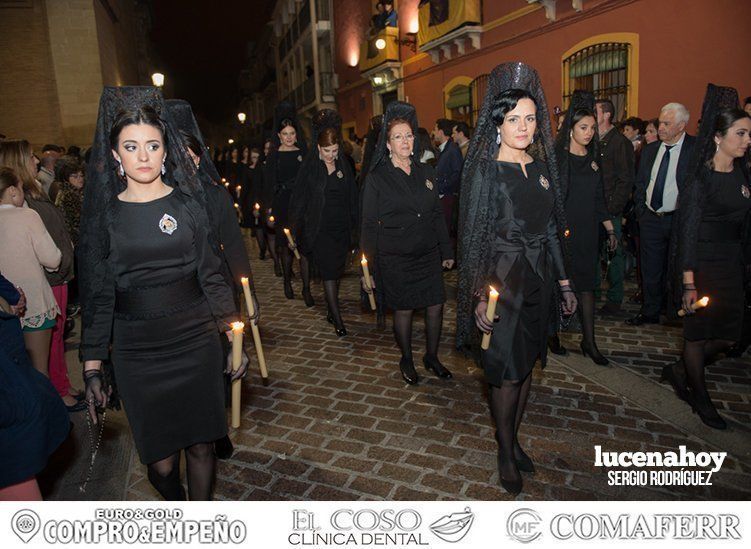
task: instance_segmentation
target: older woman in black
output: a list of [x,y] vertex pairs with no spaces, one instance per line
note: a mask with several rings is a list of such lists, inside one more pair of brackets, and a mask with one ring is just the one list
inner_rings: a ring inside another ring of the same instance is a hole
[[358,190],[350,163],[340,157],[341,129],[341,118],[334,110],[326,109],[317,113],[313,120],[314,138],[317,146],[308,153],[300,172],[290,206],[292,228],[301,252],[316,264],[322,280],[328,311],[327,320],[335,326],[336,334],[341,337],[347,334],[340,312],[338,296],[340,280],[344,273],[347,258],[351,250],[358,217]]
[[[476,131],[469,149],[463,174],[461,227],[462,237],[458,302],[457,345],[464,346],[475,341],[478,335],[475,326],[485,333],[492,333],[488,350],[482,351],[481,360],[490,389],[490,404],[499,444],[499,473],[501,484],[509,493],[518,494],[523,486],[520,471],[534,472],[534,464],[518,444],[517,435],[531,385],[531,373],[537,358],[545,367],[547,335],[553,322],[558,288],[562,296],[562,313],[573,314],[577,302],[565,273],[563,255],[558,236],[565,224],[548,113],[539,79],[534,69],[521,63],[509,63],[495,68],[490,76]],[[495,323],[487,319],[487,297],[490,284],[500,293]]]
[[570,260],[567,270],[572,279],[578,302],[578,308],[581,320],[582,340],[580,346],[583,355],[588,356],[598,365],[606,365],[610,362],[600,353],[595,341],[594,328],[595,290],[599,283],[597,272],[599,229],[601,223],[607,231],[609,251],[614,251],[618,244],[613,225],[606,208],[601,170],[598,162],[599,158],[596,117],[594,111],[594,97],[591,93],[578,90],[573,93],[570,105],[556,143],[556,151],[561,179],[561,188],[565,203],[565,212],[569,231],[566,243]]
[[[751,117],[738,107],[738,94],[733,88],[720,88],[709,84],[702,111],[702,122],[689,166],[689,178],[681,195],[679,249],[678,263],[683,284],[682,307],[687,315],[683,328],[684,343],[682,361],[664,368],[662,377],[672,383],[679,397],[687,401],[705,424],[716,429],[725,429],[728,425],[718,413],[707,391],[704,370],[706,359],[728,348],[741,338],[744,305],[743,272],[751,263],[751,240],[748,229],[751,218],[751,188],[749,180],[751,133]],[[695,312],[693,306],[701,296],[709,296],[709,305]]]
[[441,268],[452,268],[454,261],[440,202],[434,184],[435,178],[432,168],[419,162],[420,149],[414,145],[418,125],[414,107],[408,103],[392,102],[387,109],[373,162],[365,182],[362,218],[361,248],[375,269],[376,290],[384,301],[385,306],[393,310],[395,337],[401,351],[400,369],[403,377],[410,385],[419,381],[413,362],[411,345],[412,317],[415,309],[425,308],[426,353],[423,358],[424,366],[441,378],[450,378],[452,373],[441,364],[437,356],[443,316],[443,307],[446,297]]
[[[281,258],[285,297],[293,300],[294,294],[291,283],[291,278],[293,255],[282,229],[290,227],[289,212],[289,205],[300,168],[307,151],[304,140],[300,131],[294,108],[291,104],[284,102],[277,106],[275,113],[275,128],[277,132],[264,168],[264,205],[271,205],[266,214],[274,217],[273,228],[274,235],[269,234],[269,245],[275,247],[276,254]],[[313,306],[314,302],[310,289],[310,273],[308,261],[304,256],[300,260],[300,268],[303,287],[302,293],[306,306]]]

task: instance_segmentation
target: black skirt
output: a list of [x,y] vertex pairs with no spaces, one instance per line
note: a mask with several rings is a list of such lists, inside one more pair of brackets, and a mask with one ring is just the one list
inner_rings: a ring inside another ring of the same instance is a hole
[[710,301],[708,306],[685,318],[683,333],[685,339],[691,341],[714,339],[737,341],[741,339],[744,305],[743,270],[741,259],[741,242],[698,242],[698,268],[695,274],[695,283],[699,297],[708,296]]
[[338,280],[343,276],[349,251],[350,238],[348,230],[345,227],[338,231],[326,230],[322,229],[317,236],[313,248],[314,261],[318,269],[322,280]]
[[112,359],[118,386],[141,462],[147,464],[160,460],[194,444],[214,441],[227,435],[227,424],[224,406],[222,365],[224,361],[220,336],[206,300],[201,299],[188,308],[161,318],[139,319],[114,318]]
[[393,310],[401,310],[418,309],[446,302],[446,297],[442,270],[440,250],[437,246],[428,252],[419,254],[379,254],[376,287],[386,306]]

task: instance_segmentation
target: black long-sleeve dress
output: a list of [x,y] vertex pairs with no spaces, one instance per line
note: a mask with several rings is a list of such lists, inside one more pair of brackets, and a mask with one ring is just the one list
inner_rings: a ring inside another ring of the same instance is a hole
[[97,304],[96,315],[82,335],[81,355],[84,360],[106,360],[111,354],[117,382],[142,463],[153,463],[193,444],[217,440],[227,434],[221,368],[224,359],[217,324],[226,330],[226,323],[237,317],[231,291],[220,273],[220,258],[211,251],[206,227],[198,226],[181,192],[176,189],[166,196],[146,203],[117,202],[110,228],[110,250],[107,266],[107,278],[99,295],[93,297]]
[[434,171],[431,167],[413,161],[409,175],[399,168],[394,167],[390,161],[385,161],[370,171],[366,179],[363,199],[361,248],[375,269],[376,291],[383,297],[385,305],[394,310],[418,309],[445,302],[446,297],[442,273],[442,261],[454,258],[440,200],[435,185]]
[[566,278],[563,257],[554,216],[554,193],[546,165],[536,160],[525,166],[527,173],[526,178],[519,164],[500,161],[496,162],[494,203],[491,210],[495,212],[491,248],[495,258],[495,267],[488,280],[481,281],[480,291],[484,291],[489,283],[500,293],[495,314],[500,317],[493,330],[489,349],[482,352],[482,363],[486,378],[491,385],[500,386],[504,380],[522,380],[530,373],[537,356],[545,366],[547,347],[547,337],[553,317],[556,281]]
[[313,165],[308,176],[299,181],[291,199],[291,225],[301,252],[305,255],[312,258],[323,280],[339,280],[343,275],[348,255],[353,243],[353,237],[358,222],[359,198],[354,174],[347,160],[339,158],[336,162],[334,171],[329,175],[324,161],[316,160]]
[[570,236],[565,240],[570,255],[569,274],[577,292],[593,292],[597,284],[597,265],[598,257],[599,225],[610,218],[605,203],[601,170],[590,153],[580,156],[562,151],[560,161],[568,161],[568,174],[567,193],[565,199],[565,210]]
[[693,270],[695,284],[699,297],[709,296],[709,306],[684,319],[683,336],[690,341],[713,339],[740,341],[743,322],[744,294],[743,284],[744,265],[749,263],[750,240],[747,233],[748,224],[751,217],[751,192],[748,176],[737,166],[731,173],[705,171],[701,193],[688,191],[681,206],[681,228],[682,270]]
[[[303,160],[302,150],[292,151],[275,151],[271,153],[264,168],[264,188],[265,202],[270,205],[275,221],[275,226],[281,229],[289,226],[289,203],[298,173]],[[286,246],[286,243],[279,241],[276,246]]]

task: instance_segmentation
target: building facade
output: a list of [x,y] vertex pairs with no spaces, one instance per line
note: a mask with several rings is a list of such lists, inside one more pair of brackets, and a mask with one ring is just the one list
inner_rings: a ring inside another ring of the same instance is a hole
[[149,13],[146,5],[139,0],[0,0],[0,124],[0,133],[9,137],[26,138],[36,147],[46,143],[86,146],[90,144],[94,132],[102,87],[108,85],[137,85],[150,83],[149,56],[145,35],[150,25]]
[[446,117],[473,124],[482,101],[488,72],[504,61],[522,61],[538,69],[551,112],[556,106],[565,111],[569,96],[576,88],[589,89],[599,96],[613,99],[619,120],[627,116],[656,117],[662,105],[673,100],[684,103],[693,115],[688,129],[694,131],[707,82],[736,87],[742,96],[751,95],[750,62],[741,45],[751,13],[751,2],[727,0],[395,0],[399,26],[376,30],[371,25],[375,2],[371,0],[334,0],[335,69],[338,76],[337,104],[349,133],[364,134],[371,116],[381,113],[390,100],[399,99],[415,104],[422,125],[431,129],[436,119]]

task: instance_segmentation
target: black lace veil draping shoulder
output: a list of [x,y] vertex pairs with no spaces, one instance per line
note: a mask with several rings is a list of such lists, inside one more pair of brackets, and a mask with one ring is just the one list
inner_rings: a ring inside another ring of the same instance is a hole
[[198,173],[212,182],[219,182],[221,178],[212,160],[193,112],[191,106],[187,101],[180,99],[169,99],[165,101],[167,109],[179,130],[187,132],[195,137],[201,146],[200,163]]
[[459,349],[471,344],[479,336],[473,320],[474,292],[480,287],[491,268],[490,255],[491,226],[495,212],[491,211],[493,187],[492,172],[499,148],[496,141],[497,129],[491,117],[492,106],[499,95],[509,89],[524,89],[535,98],[537,105],[537,127],[533,143],[526,151],[535,159],[545,163],[549,172],[554,193],[554,210],[560,236],[564,232],[566,224],[549,112],[540,79],[535,69],[521,62],[508,62],[495,67],[489,76],[487,90],[479,115],[476,129],[470,143],[462,174],[459,225],[461,232],[459,242],[459,273],[457,303],[457,321],[456,344]]
[[369,128],[365,138],[365,146],[363,152],[359,180],[360,185],[363,185],[366,177],[371,165],[383,122],[383,115],[378,115],[371,118]]
[[[595,97],[591,92],[583,90],[575,90],[572,95],[569,106],[561,126],[555,140],[555,149],[558,162],[561,194],[564,199],[568,196],[568,190],[570,179],[570,167],[568,159],[568,155],[570,147],[570,136],[573,129],[573,118],[578,111],[585,110],[594,113],[595,107]],[[588,153],[595,161],[599,162],[600,157],[599,152],[599,137],[597,127],[595,124],[595,133],[591,141],[587,147]]]
[[369,168],[369,171],[377,168],[380,164],[388,159],[389,151],[386,146],[388,138],[388,127],[391,121],[395,119],[402,119],[408,122],[415,137],[413,151],[413,159],[414,163],[419,163],[421,155],[419,140],[416,138],[419,126],[415,107],[409,103],[398,101],[393,101],[388,105],[383,117],[378,139]]
[[[682,271],[696,269],[696,245],[702,214],[703,197],[706,196],[706,183],[711,170],[710,164],[716,151],[716,145],[714,141],[714,133],[717,116],[723,109],[739,107],[739,94],[734,88],[718,86],[708,83],[702,107],[700,126],[688,164],[684,186],[680,191],[680,206],[678,210],[678,235],[674,233],[671,239],[669,267],[668,272],[668,294],[671,298],[674,306],[670,308],[671,312],[680,308],[682,287]],[[740,164],[748,175],[751,157],[748,151]]]
[[[104,291],[112,291],[104,285],[114,284],[108,259],[110,247],[109,230],[114,220],[114,213],[118,194],[126,189],[126,179],[119,175],[117,164],[113,156],[109,138],[110,131],[120,112],[146,106],[153,108],[162,120],[166,129],[166,173],[162,178],[164,182],[180,191],[185,197],[185,203],[200,226],[208,226],[203,189],[196,174],[195,166],[186,151],[186,145],[165,105],[161,92],[156,87],[105,87],[101,96],[96,128],[87,169],[87,184],[84,188],[79,247],[77,251],[79,260],[79,281],[81,292],[83,330],[87,329],[98,315],[98,296]],[[214,240],[211,244],[216,254],[218,247]]]

